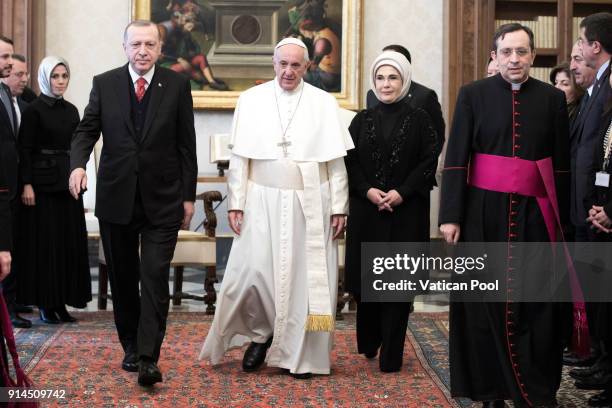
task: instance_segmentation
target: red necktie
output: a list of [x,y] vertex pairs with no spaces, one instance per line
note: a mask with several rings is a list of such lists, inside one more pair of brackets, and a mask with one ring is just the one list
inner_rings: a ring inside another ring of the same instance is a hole
[[139,77],[136,82],[137,87],[136,91],[136,95],[138,102],[141,102],[144,96],[146,91],[145,86],[147,83],[146,79],[142,77]]

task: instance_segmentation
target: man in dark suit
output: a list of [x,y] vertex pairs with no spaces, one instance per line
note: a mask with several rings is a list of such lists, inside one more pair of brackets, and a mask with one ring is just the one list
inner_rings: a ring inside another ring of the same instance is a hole
[[[16,241],[18,211],[20,207],[20,199],[18,177],[18,153],[17,146],[18,124],[18,117],[12,102],[11,91],[4,83],[0,83],[0,164],[6,178],[12,222],[13,247],[11,248],[14,254],[14,245]],[[16,301],[18,269],[13,262],[13,272],[3,284],[3,291],[13,326],[24,328],[31,327],[31,322],[19,316],[16,309]],[[0,79],[5,79],[9,77],[13,64],[12,54],[14,53],[12,39],[0,36]]]
[[[7,276],[9,276],[11,268],[11,250],[12,244],[11,235],[11,215],[9,203],[9,192],[8,185],[5,179],[3,167],[0,167],[0,282],[4,281]],[[0,330],[0,354],[4,367],[8,367],[8,362],[7,355],[4,348],[4,340],[3,335]],[[7,386],[3,378],[0,381],[0,386]],[[2,151],[2,145],[0,145],[0,154]]]
[[0,281],[3,281],[10,272],[11,266],[11,254],[10,252],[12,244],[11,237],[11,217],[9,203],[9,192],[5,178],[3,169],[0,166]]
[[[9,76],[2,78],[2,82],[9,88],[12,106],[15,114],[16,123],[15,121],[16,135],[18,135],[21,122],[21,116],[28,103],[21,98],[29,78],[25,57],[19,54],[12,54],[12,68]],[[9,308],[12,321],[14,327],[26,328],[31,327],[31,322],[18,314],[20,313],[33,313],[32,308],[16,302],[16,294],[19,285],[25,283],[17,281],[16,267],[18,263],[16,254],[15,245],[13,248],[13,272],[4,283],[5,290],[5,294]],[[22,187],[20,182],[18,182],[18,190],[13,207],[14,214],[13,233],[14,239],[13,244],[17,245],[18,225],[17,220],[19,210],[21,206],[19,202],[22,191]]]
[[[440,104],[438,100],[437,95],[433,90],[413,81],[412,81],[405,101],[413,108],[420,108],[426,111],[432,120],[435,129],[438,137],[438,145],[440,150],[435,154],[439,154],[444,144],[445,136],[445,124]],[[394,51],[403,54],[411,64],[411,56],[408,50],[404,46],[392,44],[383,48],[383,51]],[[367,108],[372,108],[380,103],[371,89],[367,94]]]
[[[580,228],[576,228],[576,241],[586,241],[594,238],[590,234],[586,217],[589,216],[586,204],[594,186],[589,183],[590,175],[594,167],[594,153],[602,120],[602,114],[611,92],[609,84],[610,71],[609,67],[612,54],[612,14],[604,12],[590,15],[581,21],[579,43],[583,58],[587,66],[595,70],[595,81],[584,96],[577,119],[573,123],[570,135],[572,154],[576,161],[572,163],[572,172],[575,172],[575,195],[572,204],[572,221],[580,223]],[[609,338],[609,316],[605,317],[610,304],[599,303],[588,309],[586,313],[593,313],[596,318],[589,317],[589,325],[595,323],[595,327],[589,327],[600,343],[602,352],[596,363],[592,366],[584,370],[572,372],[572,377],[576,378],[576,387],[582,389],[604,389],[604,392],[590,397],[588,402],[590,406],[612,406],[612,361],[610,353],[612,349],[612,338]],[[604,210],[600,206],[598,211]]]
[[22,98],[29,79],[29,73],[27,69],[26,58],[20,54],[12,54],[13,63],[10,75],[2,80],[10,89],[14,108],[17,116],[18,128],[21,121],[21,114],[25,108],[29,103]]
[[[575,227],[575,240],[581,242],[588,241],[588,229],[586,219],[588,215],[584,204],[584,200],[592,186],[588,186],[588,178],[593,166],[593,154],[603,108],[609,94],[608,77],[606,71],[611,55],[608,51],[612,53],[612,49],[606,50],[605,42],[601,39],[588,39],[585,34],[586,27],[593,26],[590,34],[594,36],[600,23],[596,14],[584,19],[581,24],[588,24],[588,26],[581,25],[580,46],[583,58],[587,66],[595,70],[595,81],[587,90],[581,104],[578,116],[572,124],[570,136],[572,163],[572,201],[570,209],[571,219]],[[612,18],[612,14],[606,13],[597,13],[599,14],[608,15]],[[607,46],[612,48],[612,43]]]
[[156,25],[148,21],[134,21],[127,26],[124,35],[124,49],[129,60],[128,64],[94,77],[89,102],[72,143],[70,189],[75,199],[87,186],[85,166],[101,131],[104,139],[98,173],[95,215],[99,218],[101,237],[110,277],[115,321],[119,338],[125,352],[122,368],[128,371],[139,371],[138,384],[150,385],[163,380],[157,364],[165,332],[169,303],[169,267],[175,248],[179,227],[187,228],[193,215],[197,173],[196,147],[191,89],[188,79],[156,64],[161,50],[160,34]]

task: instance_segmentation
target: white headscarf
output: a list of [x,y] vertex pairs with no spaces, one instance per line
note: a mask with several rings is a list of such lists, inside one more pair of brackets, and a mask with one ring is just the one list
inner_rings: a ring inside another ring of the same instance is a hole
[[411,76],[412,72],[410,63],[403,54],[393,51],[384,51],[376,58],[371,67],[370,84],[371,88],[378,100],[382,102],[381,97],[376,89],[376,73],[381,66],[388,65],[396,69],[399,73],[402,79],[402,88],[398,97],[394,100],[387,103],[393,103],[403,99],[408,93],[411,83]]
[[57,96],[53,94],[51,85],[50,81],[51,75],[56,66],[60,65],[64,65],[66,69],[69,76],[70,76],[70,69],[68,64],[66,60],[60,57],[54,56],[48,56],[43,59],[40,64],[38,72],[38,82],[41,93],[49,97],[58,99],[62,96]]

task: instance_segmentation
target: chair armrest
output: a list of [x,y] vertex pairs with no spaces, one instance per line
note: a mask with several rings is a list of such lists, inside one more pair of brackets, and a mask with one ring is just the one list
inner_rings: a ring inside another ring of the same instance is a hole
[[216,237],[217,218],[213,208],[213,202],[219,202],[223,200],[222,194],[218,191],[206,191],[196,196],[196,199],[201,199],[203,202],[204,213],[205,213],[204,227],[206,235],[210,237]]

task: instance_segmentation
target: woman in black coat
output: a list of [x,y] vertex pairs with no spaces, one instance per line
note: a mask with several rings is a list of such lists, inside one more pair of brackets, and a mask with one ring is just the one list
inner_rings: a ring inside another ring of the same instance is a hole
[[369,358],[375,358],[380,347],[380,369],[384,372],[392,372],[401,370],[404,342],[411,302],[361,302],[361,242],[428,242],[430,234],[430,191],[434,184],[439,148],[436,133],[427,112],[403,102],[410,86],[411,68],[407,59],[397,52],[385,51],[375,60],[371,72],[372,90],[381,103],[375,107],[358,113],[351,123],[350,130],[356,149],[349,150],[346,162],[349,179],[350,215],[348,219],[345,270],[347,290],[353,294],[357,301],[357,334],[358,352]]
[[21,238],[22,264],[18,297],[23,304],[34,304],[39,306],[41,321],[52,324],[77,321],[66,311],[66,305],[83,309],[91,298],[91,281],[88,259],[87,238],[82,197],[75,201],[68,190],[71,137],[79,122],[79,115],[75,106],[62,98],[68,85],[70,73],[67,61],[57,57],[47,57],[40,63],[38,79],[42,94],[28,106],[23,113],[19,139],[20,147],[20,174],[23,186],[22,199],[24,206],[20,222],[23,233]]

